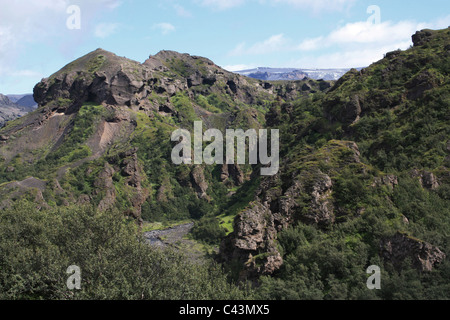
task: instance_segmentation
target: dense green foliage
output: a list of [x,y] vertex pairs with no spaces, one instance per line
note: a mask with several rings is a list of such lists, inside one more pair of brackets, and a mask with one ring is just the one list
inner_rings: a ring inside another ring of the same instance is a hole
[[[181,300],[200,299],[241,299],[250,298],[249,294],[228,283],[219,265],[206,263],[201,265],[189,262],[180,252],[162,251],[151,247],[145,242],[133,221],[124,221],[123,215],[118,212],[99,212],[90,207],[76,207],[45,210],[37,210],[34,203],[17,203],[14,208],[0,211],[0,299],[156,299]],[[70,275],[65,272],[70,265],[77,265],[81,270],[81,290],[69,290],[65,284]]]
[[204,216],[203,218],[197,221],[194,227],[192,232],[192,236],[197,239],[205,242],[209,244],[213,244],[217,245],[220,244],[221,239],[226,235],[225,229],[221,227],[217,218],[213,216]]
[[[415,299],[450,299],[450,263],[448,258],[431,272],[422,273],[412,267],[410,262],[406,260],[400,268],[385,262],[379,257],[380,240],[391,235],[400,229],[405,230],[440,247],[443,252],[450,252],[449,240],[450,218],[449,203],[435,194],[424,191],[417,182],[407,178],[402,179],[394,194],[394,201],[387,202],[373,194],[364,198],[370,203],[362,216],[333,226],[331,230],[325,230],[300,223],[281,232],[278,237],[279,245],[282,249],[284,258],[284,266],[272,277],[263,277],[258,292],[259,299],[365,299],[398,299],[402,300]],[[381,267],[381,290],[367,290],[366,283],[368,276],[366,270],[369,265],[377,265]],[[408,226],[403,225],[396,217],[399,211],[408,216],[410,222]]]

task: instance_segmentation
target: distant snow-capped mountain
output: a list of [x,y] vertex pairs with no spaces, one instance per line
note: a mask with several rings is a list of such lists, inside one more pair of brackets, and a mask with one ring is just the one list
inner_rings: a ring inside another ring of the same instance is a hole
[[[317,80],[321,79],[326,80],[337,80],[350,70],[350,68],[344,69],[310,69],[288,68],[273,68],[259,67],[259,68],[244,70],[234,72],[248,77],[257,79],[270,81],[281,80],[301,80],[305,78],[308,78]],[[359,70],[363,68],[358,68]]]

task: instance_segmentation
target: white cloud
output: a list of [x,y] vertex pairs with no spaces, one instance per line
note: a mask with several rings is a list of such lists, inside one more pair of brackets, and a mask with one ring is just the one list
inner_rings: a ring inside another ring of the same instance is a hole
[[228,71],[232,72],[246,70],[253,69],[256,67],[252,65],[240,64],[236,64],[238,65],[231,65],[223,66],[222,68]]
[[[257,55],[275,53],[300,53],[298,58],[291,61],[286,61],[284,66],[304,68],[338,68],[365,67],[383,58],[385,53],[398,49],[405,50],[412,44],[411,36],[417,31],[427,28],[434,29],[442,29],[450,25],[450,15],[431,22],[402,21],[396,22],[387,21],[377,24],[372,24],[365,21],[350,23],[337,28],[325,35],[305,39],[298,44],[283,34],[274,35],[265,40],[250,45],[244,42],[239,43],[235,48],[228,53],[229,56]],[[241,67],[228,66],[230,71],[243,70]]]
[[230,56],[239,56],[244,54],[246,50],[246,44],[245,42],[241,42],[243,43],[239,43],[233,50],[232,49],[229,53]]
[[210,7],[216,10],[224,10],[239,6],[243,4],[247,0],[197,0],[201,5]]
[[25,69],[24,70],[20,70],[14,71],[9,75],[16,77],[34,77],[32,78],[42,77],[43,75],[39,72],[33,70]]
[[[16,61],[21,54],[26,48],[28,44],[40,41],[44,42],[50,35],[59,34],[61,29],[65,27],[65,23],[67,15],[65,11],[68,5],[68,1],[60,0],[53,1],[49,0],[37,1],[39,0],[30,0],[26,2],[20,1],[12,1],[3,4],[0,13],[0,76],[8,77],[13,75],[16,71]],[[59,25],[60,23],[61,27],[54,27]]]
[[316,13],[322,11],[343,11],[352,5],[358,0],[196,0],[196,2],[201,4],[201,5],[210,7],[216,10],[224,10],[240,6],[246,3],[250,3],[251,2],[261,4],[279,5],[280,4],[288,5],[300,9],[306,9],[311,10]]
[[159,29],[163,35],[166,35],[176,30],[175,26],[169,23],[158,23],[153,26],[153,29]]
[[315,12],[324,11],[343,11],[353,5],[357,0],[269,0],[269,2],[276,4],[285,4],[290,5],[297,8],[305,9],[309,9]]
[[365,22],[350,23],[345,26],[344,27],[334,31],[329,35],[327,40],[333,43],[376,43],[395,42],[409,37],[417,30],[418,24],[408,21],[404,21],[393,24],[395,23],[388,21],[378,24],[373,24]]
[[0,11],[0,76],[5,75],[10,75],[17,71],[17,58],[24,52],[30,44],[37,43],[47,43],[51,42],[54,47],[67,52],[73,52],[70,48],[80,43],[82,38],[91,36],[96,31],[92,24],[103,12],[117,8],[122,2],[118,0],[99,0],[95,1],[87,0],[80,0],[76,1],[76,5],[80,7],[81,19],[81,30],[69,30],[66,26],[66,22],[70,15],[66,11],[69,6],[74,2],[70,0],[29,0],[25,1],[9,1],[2,4]]
[[394,23],[388,21],[378,24],[373,24],[366,22],[361,22],[349,23],[333,31],[328,35],[310,39],[306,39],[297,46],[298,50],[303,51],[311,51],[330,47],[336,45],[340,46],[359,45],[370,45],[385,46],[391,44],[395,44],[399,42],[406,42],[411,39],[411,35],[417,31],[420,26],[419,24],[409,21],[405,21]]
[[283,34],[276,34],[261,42],[258,42],[249,47],[247,47],[245,42],[239,44],[228,54],[231,56],[254,55],[266,54],[284,50],[289,41]]
[[118,0],[101,0],[101,1],[106,7],[110,9],[114,9],[118,7],[122,4],[122,1]]
[[381,59],[385,53],[398,49],[405,50],[412,44],[411,36],[417,31],[425,28],[438,29],[447,27],[450,23],[450,15],[429,23],[409,21],[402,21],[395,23],[390,21],[386,21],[378,24],[369,23],[365,21],[361,22],[349,23],[332,31],[327,35],[304,40],[295,48],[305,54],[295,64],[304,67],[316,67],[320,68],[339,67],[345,68],[350,67],[363,67],[368,65]]
[[11,29],[10,27],[4,27],[0,26],[0,54],[8,49],[8,46],[14,43],[14,38],[12,34]]
[[411,42],[411,36],[417,31],[426,28],[439,29],[447,27],[450,23],[450,15],[430,23],[419,23],[412,21],[402,21],[395,23],[388,21],[378,24],[374,24],[366,22],[361,22],[349,23],[333,31],[326,36],[321,36],[316,38],[304,40],[298,47],[299,50],[314,50],[327,47],[334,45],[365,44],[378,44],[385,45],[394,44],[400,42]]
[[306,68],[347,68],[366,67],[372,63],[382,59],[385,53],[400,48],[406,48],[411,44],[409,42],[399,42],[397,43],[379,47],[363,47],[347,48],[337,51],[330,51],[320,54],[310,54],[302,56],[301,58],[291,62],[291,65]]
[[182,6],[178,4],[174,4],[173,7],[175,10],[178,16],[183,17],[189,18],[192,17],[192,13],[186,9]]
[[310,51],[315,50],[320,47],[322,42],[323,42],[323,37],[316,37],[318,38],[308,39],[304,40],[298,47],[299,50],[304,51]]
[[119,27],[119,24],[117,23],[101,23],[97,25],[96,24],[94,32],[94,36],[100,38],[104,38],[108,37],[116,32],[116,31]]

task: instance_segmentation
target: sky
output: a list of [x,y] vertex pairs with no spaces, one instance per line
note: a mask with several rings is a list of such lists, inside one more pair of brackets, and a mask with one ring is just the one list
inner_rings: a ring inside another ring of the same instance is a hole
[[450,0],[408,1],[390,0],[157,0],[0,0],[0,94],[18,94],[31,93],[36,83],[57,71],[70,62],[98,48],[141,62],[162,50],[171,50],[206,57],[227,70],[234,71],[258,67],[322,68],[341,68],[364,67],[383,58],[384,53],[399,49],[405,50],[412,45],[411,35],[424,28],[441,29],[450,26]]

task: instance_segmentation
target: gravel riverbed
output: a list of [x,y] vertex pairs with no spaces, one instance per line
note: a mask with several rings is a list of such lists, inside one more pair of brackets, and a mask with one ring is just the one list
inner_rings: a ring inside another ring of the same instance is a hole
[[176,226],[163,230],[156,230],[143,233],[146,240],[147,240],[150,245],[159,247],[163,247],[173,246],[189,240],[185,240],[187,235],[192,229],[195,223],[187,223],[189,224],[184,224]]

